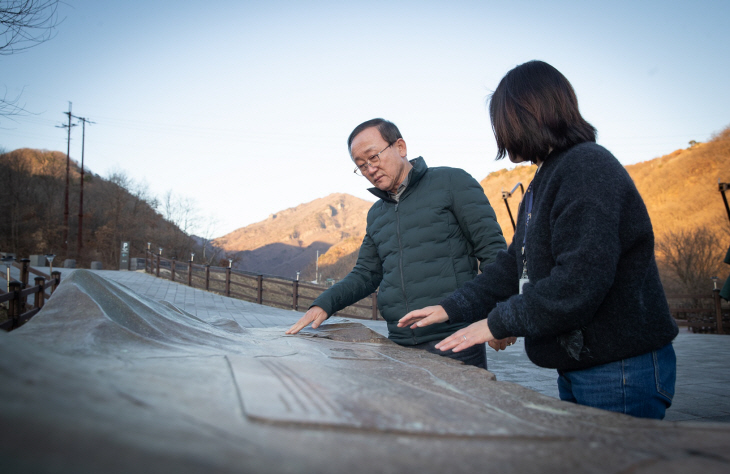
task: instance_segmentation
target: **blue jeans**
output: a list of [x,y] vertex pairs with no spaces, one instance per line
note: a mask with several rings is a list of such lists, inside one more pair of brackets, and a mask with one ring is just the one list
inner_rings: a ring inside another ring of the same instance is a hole
[[644,418],[664,419],[666,408],[671,406],[676,378],[676,356],[671,343],[658,350],[638,356],[582,370],[566,371],[558,371],[558,387],[561,400]]

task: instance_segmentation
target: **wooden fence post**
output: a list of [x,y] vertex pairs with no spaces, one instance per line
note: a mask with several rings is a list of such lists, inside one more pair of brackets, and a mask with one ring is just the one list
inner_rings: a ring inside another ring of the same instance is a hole
[[298,309],[298,280],[294,280],[293,283],[293,303],[292,305],[294,310],[297,311]]
[[720,289],[716,287],[713,291],[713,296],[715,307],[716,318],[717,326],[717,334],[724,334],[722,315],[721,303],[720,296]]
[[53,280],[51,288],[51,294],[53,294],[60,283],[61,279],[61,272],[59,271],[55,271],[51,273]]
[[176,258],[174,257],[172,257],[171,264],[171,273],[170,280],[174,282],[175,280],[175,272]]
[[377,293],[373,293],[372,296],[372,320],[377,320],[378,311],[377,302]]
[[192,286],[192,273],[193,261],[192,258],[189,262],[188,266],[188,270],[187,281],[188,286]]
[[8,302],[9,306],[8,319],[12,321],[11,326],[11,330],[17,327],[19,319],[21,313],[20,302],[20,295],[22,283],[18,281],[13,281],[9,283],[9,292],[13,294],[13,298]]
[[205,266],[205,290],[208,291],[209,291],[210,274],[210,266],[211,265],[207,264]]
[[230,289],[231,273],[231,269],[230,267],[226,267],[225,272],[225,294],[226,296],[230,296]]
[[43,277],[39,276],[34,278],[35,286],[39,286],[40,290],[35,296],[35,307],[40,309],[44,306],[45,298],[45,278]]
[[156,277],[160,278],[160,258],[161,258],[160,254],[158,254],[156,260],[157,265],[156,270]]
[[[21,289],[25,289],[28,288],[29,278],[29,269],[30,259],[25,258],[20,260],[21,264],[20,275],[21,276],[20,280],[22,284]],[[20,302],[19,315],[26,312],[27,304],[27,296],[20,298]]]
[[257,302],[258,304],[262,304],[263,298],[262,299],[263,287],[263,276],[258,274],[257,279]]

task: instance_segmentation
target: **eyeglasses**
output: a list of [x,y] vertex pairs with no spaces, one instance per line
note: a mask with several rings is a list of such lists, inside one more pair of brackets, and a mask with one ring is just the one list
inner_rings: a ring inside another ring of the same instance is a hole
[[380,159],[380,155],[388,148],[396,142],[392,142],[384,148],[384,149],[368,158],[362,165],[357,166],[354,172],[357,175],[364,176],[367,171],[368,171],[368,167],[376,167],[379,163]]

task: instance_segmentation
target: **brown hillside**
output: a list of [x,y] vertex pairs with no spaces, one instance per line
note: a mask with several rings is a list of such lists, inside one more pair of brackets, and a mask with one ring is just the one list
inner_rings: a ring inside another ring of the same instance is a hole
[[[215,240],[214,244],[229,252],[241,252],[238,267],[244,270],[293,277],[297,271],[303,272],[310,262],[315,262],[317,249],[322,254],[332,246],[352,236],[364,236],[367,212],[373,203],[339,192],[271,215],[265,220],[237,230]],[[302,279],[314,279],[313,271],[311,276],[302,275]]]
[[[718,188],[718,180],[730,183],[730,128],[720,133],[709,142],[698,144],[688,149],[675,151],[665,156],[626,167],[644,200],[650,215],[657,239],[661,239],[669,230],[690,229],[705,226],[720,234],[725,246],[730,245],[730,234],[728,220]],[[534,175],[536,167],[524,165],[510,170],[502,170],[489,174],[481,183],[490,202],[494,208],[506,239],[510,243],[514,232],[501,195],[502,190],[510,191],[520,181],[526,189]],[[515,220],[521,193],[519,188],[509,201]]]
[[[502,191],[509,192],[520,182],[526,191],[533,178],[537,167],[534,165],[520,165],[511,170],[504,169],[491,173],[485,178],[480,183],[485,192],[490,203],[495,211],[498,222],[502,228],[503,234],[507,243],[511,243],[514,232],[504,200],[502,198]],[[518,187],[513,194],[507,201],[511,210],[513,218],[516,222],[519,205],[522,198],[522,190]]]
[[725,246],[730,245],[730,236],[728,219],[718,187],[718,180],[725,183],[730,182],[730,127],[706,143],[700,143],[688,149],[676,151],[670,154],[648,161],[626,167],[640,192],[648,208],[658,241],[669,231],[698,228],[704,226],[716,232]]
[[[70,160],[68,188],[66,186],[66,155],[62,152],[24,148],[0,154],[0,249],[21,257],[36,254],[54,253],[62,263],[67,257],[76,260],[79,267],[87,267],[91,261],[101,261],[106,268],[118,268],[122,241],[129,242],[132,256],[143,256],[149,244],[152,248],[164,248],[165,256],[188,256],[194,252],[202,255],[191,238],[174,222],[166,218],[157,211],[160,202],[149,194],[145,188],[136,184],[122,172],[115,172],[106,179],[86,169],[83,184],[83,219],[79,219],[81,194],[81,179],[80,168],[74,160]],[[65,196],[68,189],[68,226],[65,225]]]
[[[330,247],[319,259],[319,268],[320,280],[324,281],[328,279],[340,280],[350,272],[355,265],[364,234],[350,237]],[[316,269],[314,261],[303,271],[307,275],[314,275]]]

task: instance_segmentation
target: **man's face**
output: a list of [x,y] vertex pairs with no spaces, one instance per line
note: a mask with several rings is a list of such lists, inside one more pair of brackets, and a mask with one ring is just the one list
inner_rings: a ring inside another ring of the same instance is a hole
[[383,191],[396,192],[399,185],[405,178],[411,166],[406,157],[406,144],[401,138],[388,148],[388,142],[383,139],[377,127],[370,127],[358,134],[353,140],[351,146],[351,155],[354,162],[358,167],[365,164],[368,159],[379,153],[379,162],[374,166],[368,166],[363,175],[377,188]]

